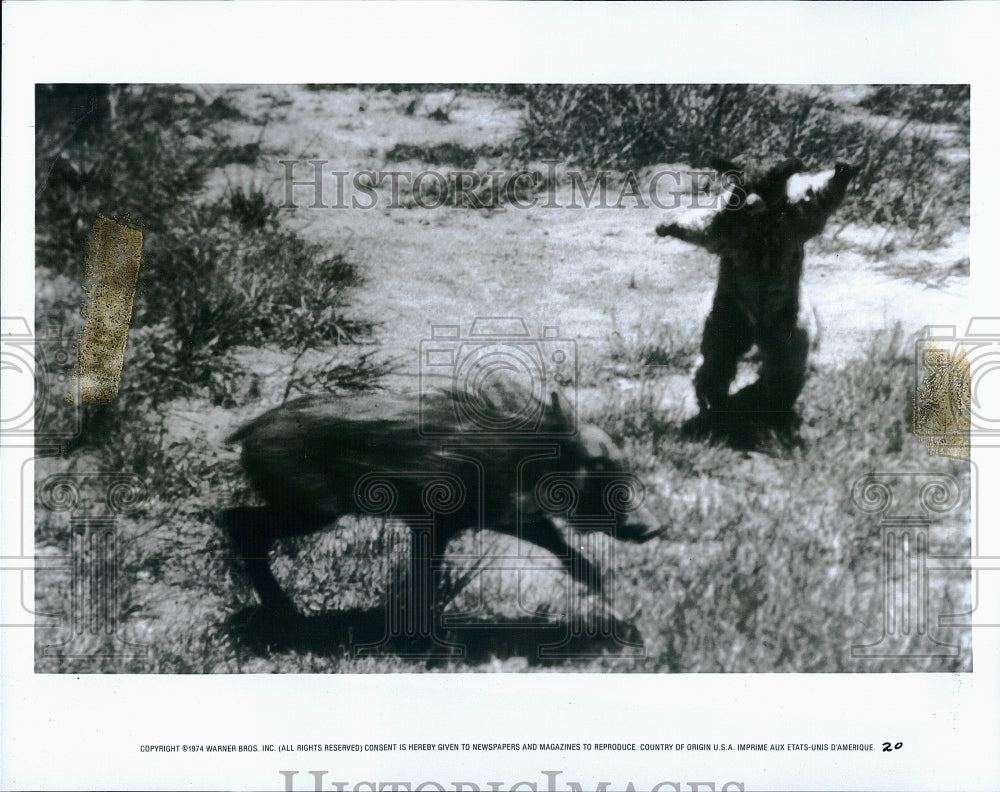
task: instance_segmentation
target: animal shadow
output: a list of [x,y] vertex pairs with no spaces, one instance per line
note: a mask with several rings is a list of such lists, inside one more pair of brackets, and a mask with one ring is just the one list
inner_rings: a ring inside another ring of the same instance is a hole
[[681,424],[680,435],[682,439],[706,441],[713,445],[723,445],[739,451],[769,451],[777,453],[804,449],[806,444],[800,433],[802,422],[800,414],[795,410],[776,410],[754,409],[731,403],[726,409],[704,410]]
[[225,629],[234,639],[255,654],[264,655],[279,651],[316,654],[321,656],[396,657],[420,660],[430,667],[456,662],[475,664],[521,657],[528,665],[551,665],[574,659],[620,655],[635,656],[644,654],[644,643],[640,632],[631,622],[608,613],[596,624],[526,616],[498,622],[466,621],[455,623],[446,615],[444,625],[430,635],[404,634],[397,630],[399,617],[385,607],[354,609],[311,615],[283,614],[257,606],[244,609],[226,619]]

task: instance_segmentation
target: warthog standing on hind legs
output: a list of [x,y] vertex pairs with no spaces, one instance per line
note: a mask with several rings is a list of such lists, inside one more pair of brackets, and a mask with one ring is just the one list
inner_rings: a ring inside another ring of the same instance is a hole
[[[720,256],[718,283],[701,342],[702,362],[695,375],[695,389],[700,415],[685,427],[696,432],[739,430],[750,419],[784,431],[794,427],[794,405],[804,386],[810,341],[808,326],[811,320],[802,309],[800,290],[805,242],[823,231],[826,221],[842,202],[849,183],[858,170],[841,162],[832,170],[809,175],[800,159],[787,159],[765,171],[747,174],[738,166],[718,158],[711,163],[729,180],[718,207],[683,221],[658,225],[656,234],[688,241]],[[740,358],[756,343],[760,358],[759,379],[731,396],[730,392]]]
[[268,564],[268,551],[277,539],[319,531],[346,514],[370,514],[401,519],[412,529],[411,587],[421,585],[416,607],[433,608],[430,587],[435,559],[440,559],[449,540],[464,529],[487,528],[511,534],[554,553],[575,579],[597,589],[601,573],[565,540],[556,523],[564,519],[579,531],[598,530],[629,541],[644,541],[659,533],[642,501],[642,484],[626,473],[622,453],[605,433],[592,425],[576,426],[571,406],[556,392],[546,401],[496,377],[490,387],[471,400],[448,389],[412,395],[381,392],[335,397],[306,397],[274,409],[238,430],[230,439],[242,445],[242,463],[256,492],[268,503],[265,507],[229,509],[222,518],[265,609],[294,614],[297,608],[275,579]]

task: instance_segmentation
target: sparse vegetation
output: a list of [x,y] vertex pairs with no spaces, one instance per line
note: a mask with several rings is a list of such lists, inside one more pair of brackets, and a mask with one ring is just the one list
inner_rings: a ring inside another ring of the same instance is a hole
[[[371,232],[360,243],[329,231],[332,215],[316,217],[318,232],[277,209],[260,158],[288,155],[230,134],[240,126],[267,127],[270,115],[248,119],[238,91],[214,99],[180,88],[76,86],[38,89],[37,316],[71,328],[75,323],[84,235],[98,210],[140,225],[145,235],[143,265],[119,399],[107,409],[88,408],[80,442],[36,463],[38,487],[52,474],[69,474],[88,502],[104,504],[108,474],[131,474],[145,485],[145,496],[116,513],[116,565],[111,576],[106,548],[77,545],[83,564],[116,592],[114,630],[88,629],[70,636],[65,623],[36,628],[37,672],[217,673],[538,670],[656,672],[959,671],[971,668],[970,631],[931,624],[933,636],[964,648],[956,657],[853,658],[851,646],[876,642],[882,632],[881,525],[851,502],[851,483],[875,471],[898,473],[904,502],[909,473],[951,475],[969,493],[969,464],[928,455],[911,433],[913,353],[904,327],[886,330],[836,363],[817,366],[802,398],[802,446],[766,445],[752,453],[682,439],[679,432],[701,327],[680,325],[667,309],[636,324],[616,318],[580,347],[579,410],[623,447],[646,488],[646,504],[668,527],[666,537],[641,547],[589,536],[588,557],[608,561],[615,574],[608,601],[586,593],[540,550],[522,567],[518,540],[472,529],[453,538],[440,580],[441,640],[465,648],[460,657],[397,636],[373,656],[356,656],[351,647],[382,641],[388,623],[403,616],[408,532],[389,520],[345,518],[338,529],[279,543],[272,567],[307,616],[300,623],[269,623],[215,521],[216,511],[254,499],[223,437],[242,420],[294,395],[370,387],[391,371],[390,355],[412,355],[433,316],[399,319],[399,304],[417,304],[431,287],[463,323],[485,305],[523,306],[530,288],[556,298],[569,267],[580,309],[600,312],[624,294],[639,300],[660,279],[659,300],[673,290],[699,291],[675,270],[614,269],[626,239],[598,240],[588,262],[574,258],[571,240],[595,230],[586,224],[501,225],[496,251],[485,251],[475,223],[503,223],[502,214],[371,212]],[[549,156],[582,168],[631,169],[669,160],[696,164],[724,138],[731,158],[798,153],[813,165],[844,158],[868,168],[845,217],[895,230],[909,258],[866,263],[866,272],[939,287],[969,274],[966,256],[942,276],[921,249],[968,219],[967,165],[943,160],[940,131],[919,124],[963,125],[961,88],[879,86],[857,107],[820,95],[756,86],[478,86],[476,99],[521,108],[522,127],[488,145],[458,137],[465,93],[410,108],[418,88],[370,87],[352,112],[375,114],[380,91],[389,97],[395,118],[456,140],[413,144],[399,139],[368,155],[374,168],[387,158],[467,168],[492,158],[524,164]],[[69,514],[38,505],[34,539],[39,555],[68,556],[75,546]],[[37,574],[37,611],[64,617],[80,603],[67,570]],[[960,572],[933,573],[930,614],[968,610],[969,578]],[[969,507],[965,502],[935,525],[935,554],[958,556],[968,551]],[[402,290],[365,279],[365,246],[402,273]],[[559,324],[579,306],[534,301],[524,308]],[[213,175],[236,163],[254,175],[223,190]],[[394,324],[407,324],[386,350],[372,342]],[[345,86],[312,86],[311,100],[339,96]],[[283,93],[270,106],[295,106]],[[413,233],[433,222],[435,237]],[[563,650],[539,654],[569,636]],[[713,276],[692,267],[688,278]]]
[[970,86],[966,84],[947,85],[885,85],[875,86],[872,92],[858,102],[859,106],[881,115],[894,116],[930,123],[968,125],[970,117]]
[[740,85],[547,85],[525,87],[525,118],[512,150],[525,159],[553,159],[582,168],[624,170],[660,163],[683,163],[704,168],[713,153],[747,163],[772,161],[783,156],[798,156],[814,167],[828,167],[841,159],[861,168],[861,175],[839,214],[845,221],[896,227],[908,230],[911,241],[934,246],[945,233],[968,221],[968,189],[955,190],[955,184],[968,185],[968,161],[956,164],[944,157],[941,135],[934,129],[910,125],[910,120],[948,122],[968,140],[968,86],[901,86],[887,92],[880,89],[861,107],[906,109],[904,123],[859,119],[817,94],[788,91],[776,86]]
[[[129,372],[117,405],[87,407],[82,442],[106,449],[134,437],[139,413],[155,417],[174,399],[206,394],[212,404],[235,406],[246,383],[229,355],[236,347],[270,345],[301,355],[308,350],[370,338],[372,323],[346,315],[347,290],[360,285],[360,273],[344,256],[307,241],[281,224],[276,203],[258,187],[234,187],[218,199],[205,198],[206,181],[215,169],[231,163],[251,164],[259,155],[259,145],[234,145],[219,124],[244,117],[222,95],[208,103],[195,91],[170,87],[39,86],[37,93],[40,123],[36,153],[38,181],[37,279],[42,283],[59,277],[72,286],[85,234],[97,212],[114,212],[120,221],[138,226],[144,233],[142,264],[125,364]],[[68,327],[74,327],[73,304],[42,288],[47,299],[38,312],[51,322],[54,314]]]
[[[840,222],[885,227],[904,235],[909,243],[932,248],[955,229],[968,224],[969,157],[949,157],[949,147],[968,147],[970,93],[967,85],[876,86],[854,106],[839,105],[822,93],[756,85],[477,85],[468,90],[497,97],[524,109],[519,130],[508,144],[471,149],[455,142],[427,144],[397,143],[386,155],[389,161],[417,160],[423,163],[471,169],[481,157],[510,166],[527,166],[542,160],[558,162],[563,167],[620,173],[662,163],[684,163],[696,168],[707,168],[712,154],[751,164],[797,155],[812,167],[827,167],[841,159],[859,167],[862,171],[839,214]],[[502,193],[491,201],[469,202],[452,186],[441,205],[492,208],[509,198]],[[435,201],[441,191],[429,183],[427,200]],[[540,181],[532,187],[539,192],[551,186]],[[520,183],[518,201],[531,185]]]
[[386,157],[390,162],[399,162],[407,160],[415,160],[423,163],[438,165],[444,164],[451,165],[464,169],[472,168],[480,157],[487,156],[494,156],[498,153],[496,147],[482,146],[474,149],[460,144],[449,142],[427,146],[403,143],[397,144],[387,152]]
[[[595,420],[628,448],[648,486],[647,505],[670,526],[668,540],[641,547],[607,541],[601,548],[617,569],[611,610],[572,585],[560,570],[519,574],[499,571],[489,554],[518,554],[516,542],[489,533],[463,536],[451,544],[445,614],[474,611],[476,628],[453,626],[438,635],[458,641],[470,652],[466,661],[435,656],[434,648],[398,637],[373,670],[473,669],[482,662],[526,662],[528,667],[563,667],[578,670],[703,672],[962,670],[963,658],[852,659],[850,646],[876,642],[882,624],[880,527],[878,519],[855,508],[844,485],[876,470],[954,475],[968,493],[968,467],[952,460],[930,459],[908,429],[910,361],[898,333],[876,337],[863,355],[813,379],[804,403],[805,447],[791,454],[776,446],[770,456],[753,455],[678,439],[679,415],[662,410],[663,378],[677,370],[655,374],[633,395],[608,398]],[[276,575],[311,615],[300,624],[266,625],[223,619],[255,599],[206,516],[156,508],[141,521],[123,521],[121,577],[131,581],[128,596],[135,618],[125,620],[125,636],[161,610],[142,593],[166,585],[204,617],[168,628],[172,639],[149,647],[158,672],[360,670],[361,659],[351,655],[351,641],[381,638],[392,604],[393,581],[405,567],[406,538],[398,525],[350,520],[336,530],[288,541],[275,558]],[[594,614],[628,623],[645,642],[643,654],[631,655],[607,637],[599,656],[539,658],[535,650],[568,634],[568,620],[594,618]],[[935,575],[932,596],[937,609],[967,603],[968,590],[960,573]],[[198,498],[178,484],[181,474],[160,475],[155,486]],[[960,554],[968,538],[958,529],[940,551]],[[38,664],[47,670],[79,668],[73,661],[42,658]],[[152,670],[133,664],[93,668],[89,670]],[[955,526],[967,525],[967,505],[953,515]],[[45,592],[45,603],[56,609],[58,589]],[[179,619],[172,606],[155,619]],[[188,468],[187,474],[198,481],[207,471]],[[529,602],[535,617],[518,609]],[[216,470],[217,486],[229,486]]]

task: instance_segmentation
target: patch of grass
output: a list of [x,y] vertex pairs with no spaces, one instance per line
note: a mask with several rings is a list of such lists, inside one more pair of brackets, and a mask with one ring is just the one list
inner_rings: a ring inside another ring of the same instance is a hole
[[883,273],[890,277],[910,280],[917,286],[924,288],[942,289],[952,277],[968,279],[970,275],[970,258],[966,256],[955,261],[949,266],[944,266],[938,262],[929,261],[925,259],[905,263],[897,262],[888,263],[878,267],[878,271]]
[[[968,164],[954,163],[943,157],[941,138],[935,130],[914,127],[909,122],[881,125],[845,120],[844,113],[817,95],[758,85],[537,85],[524,87],[525,119],[510,150],[523,160],[554,159],[575,167],[624,171],[663,162],[685,162],[695,167],[705,167],[713,153],[746,163],[768,162],[783,156],[798,156],[814,167],[831,167],[836,160],[846,160],[862,169],[838,215],[845,220],[902,227],[910,232],[912,241],[927,246],[936,244],[949,229],[968,222]],[[950,99],[966,113],[956,112],[953,121],[968,136],[968,99],[949,94]]]
[[452,165],[462,169],[472,169],[480,158],[494,156],[497,152],[495,147],[485,145],[476,147],[471,147],[458,143],[446,142],[444,143],[423,145],[404,143],[397,143],[386,154],[386,159],[390,162],[398,162],[413,160],[433,165]]
[[258,145],[234,145],[218,124],[242,117],[223,95],[208,103],[196,90],[170,86],[40,85],[36,87],[36,250],[38,264],[58,273],[78,277],[86,235],[98,211],[108,216],[129,216],[145,231],[161,231],[170,227],[176,208],[189,202],[214,168],[228,164],[253,162],[259,154]]
[[[57,326],[67,343],[78,320],[83,240],[98,210],[143,229],[143,256],[119,394],[110,405],[82,405],[82,432],[61,458],[48,460],[56,471],[125,471],[144,480],[149,497],[131,515],[117,519],[116,578],[102,590],[113,594],[119,624],[102,625],[62,643],[69,607],[101,607],[104,594],[87,591],[88,603],[68,594],[67,579],[39,577],[36,594],[44,607],[63,617],[62,625],[38,635],[38,670],[201,672],[240,670],[243,660],[210,612],[222,613],[232,596],[230,556],[210,515],[222,499],[246,496],[234,456],[206,449],[203,425],[192,434],[177,423],[176,401],[190,397],[199,407],[232,406],[255,398],[258,374],[237,366],[236,352],[248,345],[283,350],[292,363],[288,389],[368,386],[387,369],[366,352],[355,367],[347,362],[324,371],[295,366],[308,353],[371,339],[374,323],[348,315],[348,298],[363,281],[357,268],[342,255],[306,240],[280,223],[277,206],[256,186],[233,189],[217,200],[206,199],[208,178],[222,165],[255,162],[260,144],[232,145],[225,126],[245,119],[223,96],[209,102],[196,90],[167,86],[38,86],[37,88],[36,280],[42,285],[36,296],[40,330]],[[40,553],[72,554],[75,542],[66,514],[37,509],[36,540]],[[65,396],[65,365],[39,366],[41,391],[56,401]],[[148,625],[154,623],[169,634],[158,648],[150,648]],[[103,504],[102,479],[96,477],[85,496]],[[80,563],[100,570],[105,560],[83,556]],[[172,591],[169,605],[149,592]]]
[[[738,672],[961,671],[970,668],[967,630],[930,625],[936,638],[965,646],[959,657],[854,658],[851,647],[876,643],[882,629],[881,526],[878,516],[863,512],[851,501],[854,482],[872,473],[889,473],[899,505],[917,510],[920,475],[952,476],[968,494],[968,463],[928,456],[909,431],[911,352],[898,328],[879,335],[844,366],[816,372],[803,395],[804,447],[764,455],[680,439],[682,414],[663,408],[663,381],[651,378],[590,417],[621,440],[646,486],[646,504],[668,528],[665,538],[640,546],[597,536],[585,552],[614,568],[614,584],[606,599],[584,595],[550,557],[551,570],[526,571],[518,561],[495,561],[522,553],[515,539],[488,532],[463,534],[450,544],[440,606],[458,620],[439,634],[469,649],[464,659],[442,660],[431,651],[408,658],[405,640],[380,658],[354,658],[350,643],[382,630],[404,583],[409,533],[401,526],[368,519],[347,520],[337,528],[284,543],[273,552],[275,573],[311,617],[287,634],[221,626],[219,613],[253,604],[256,599],[212,524],[191,512],[144,521],[144,539],[131,543],[123,577],[132,586],[122,618],[123,635],[146,634],[152,654],[141,663],[122,661],[117,670],[333,672],[525,669],[548,663],[575,670],[678,672]],[[930,613],[958,612],[969,603],[969,577],[957,572],[932,575]],[[962,503],[933,527],[936,552],[961,555],[968,543],[968,502]],[[596,642],[568,644],[566,654],[545,658],[536,654],[575,625],[594,626]],[[113,670],[111,660],[40,660],[39,668]],[[172,591],[174,600],[195,603],[196,618],[150,601],[153,591]],[[645,647],[639,652],[625,638],[640,635]],[[258,635],[264,643],[246,642],[245,634]],[[226,474],[208,488],[225,486]],[[548,556],[535,548],[535,562]]]
[[[374,355],[324,366],[317,358],[331,345],[366,337],[369,325],[352,323],[346,302],[359,277],[346,258],[303,241],[284,227],[261,191],[251,186],[211,203],[173,198],[169,216],[148,229],[149,266],[130,337],[120,411],[87,418],[93,448],[39,461],[39,482],[50,472],[128,470],[146,480],[150,496],[137,510],[118,518],[115,589],[115,632],[70,633],[73,577],[67,565],[38,575],[38,609],[63,621],[36,629],[38,672],[293,673],[525,670],[543,663],[574,671],[706,672],[715,671],[962,671],[972,667],[968,631],[931,624],[931,634],[965,648],[957,658],[852,658],[851,646],[876,642],[882,629],[881,524],[851,501],[853,483],[869,473],[892,473],[899,504],[917,510],[917,474],[950,475],[968,492],[968,463],[929,456],[911,434],[913,352],[898,328],[879,335],[839,367],[814,371],[801,398],[803,446],[746,452],[681,438],[685,410],[677,396],[678,380],[688,393],[697,338],[656,322],[615,332],[595,360],[583,361],[586,415],[618,441],[646,487],[646,505],[666,528],[665,536],[642,546],[577,532],[572,541],[610,573],[607,599],[585,593],[543,550],[522,561],[518,540],[489,531],[465,532],[449,545],[437,601],[447,618],[440,636],[467,650],[464,657],[407,656],[405,640],[378,657],[356,657],[351,647],[382,636],[391,618],[404,617],[408,531],[374,519],[345,519],[338,528],[280,543],[273,555],[275,572],[309,616],[301,622],[269,624],[212,515],[215,508],[251,500],[234,454],[177,424],[169,409],[183,396],[197,409],[243,403],[254,386],[234,361],[242,341],[279,349],[290,367],[285,395],[368,385],[384,370]],[[74,543],[69,516],[39,508],[35,536],[40,555],[67,556]],[[936,553],[959,556],[968,551],[969,508],[964,503],[932,525]],[[933,573],[930,616],[969,608],[968,574]],[[66,313],[73,269],[49,263],[41,271],[61,273],[42,292],[40,307]],[[728,113],[728,93],[690,93],[692,118],[699,95],[721,105],[720,124],[757,123]],[[69,216],[86,217],[86,195],[63,179]],[[74,244],[45,225],[39,260]],[[575,117],[571,101],[605,89],[596,86],[567,94],[566,118]],[[90,503],[103,504],[105,493],[96,479],[84,493]],[[542,658],[539,650],[567,636],[563,654]],[[99,547],[80,557],[87,569],[100,566]],[[530,102],[540,88],[526,87],[507,95]],[[611,130],[591,148],[613,147]],[[758,94],[743,88],[731,96],[749,101]],[[797,134],[809,136],[811,109]],[[785,101],[769,90],[760,101]],[[641,634],[642,652],[628,648]]]
[[970,116],[970,85],[876,85],[873,91],[859,101],[858,105],[874,113],[887,116],[901,116],[912,120],[930,123],[959,124],[968,125]]
[[630,333],[613,332],[609,339],[606,359],[611,370],[617,375],[638,379],[659,373],[689,369],[698,354],[698,338],[688,331],[681,331],[668,324],[654,323],[648,325],[640,322]]
[[[196,348],[213,347],[217,355],[239,344],[274,343],[283,348],[296,348],[302,344],[342,343],[369,333],[372,325],[343,317],[348,289],[361,284],[358,269],[339,254],[330,254],[319,245],[303,241],[296,233],[283,229],[277,221],[274,204],[254,204],[255,223],[266,215],[263,226],[250,230],[246,214],[233,211],[231,199],[176,212],[171,229],[161,235],[151,235],[143,280],[143,300],[137,301],[135,322],[142,327],[154,324],[153,319],[165,320],[179,335],[181,366],[187,365]],[[171,314],[161,315],[165,306]]]
[[248,232],[257,231],[273,226],[280,210],[278,206],[271,201],[265,191],[254,184],[246,189],[238,186],[229,192],[229,203],[230,213],[244,231]]
[[[145,449],[136,448],[137,416],[143,413],[155,423],[167,403],[176,398],[204,393],[213,405],[234,406],[248,392],[247,378],[228,356],[235,347],[272,345],[300,358],[306,351],[371,338],[373,323],[347,315],[348,294],[362,283],[358,269],[341,255],[304,239],[281,225],[278,206],[258,186],[237,187],[211,203],[201,198],[209,176],[222,165],[255,161],[260,145],[233,145],[220,124],[243,119],[223,95],[208,103],[197,91],[171,86],[56,86],[37,87],[37,278],[41,283],[36,314],[48,318],[61,313],[63,325],[75,326],[79,299],[65,293],[79,281],[84,236],[97,211],[119,210],[144,232],[142,261],[120,395],[114,405],[86,405],[81,442],[106,448],[110,462],[121,455],[112,446],[131,448],[154,469],[159,431],[154,425],[144,435]],[[385,370],[363,359],[355,371],[317,372],[297,374],[296,387],[363,384]],[[45,385],[54,392],[59,387],[54,379]]]
[[[658,612],[661,618],[644,620],[647,648],[655,651],[642,665],[647,669],[660,663],[675,671],[745,671],[958,670],[969,658],[852,659],[851,646],[875,642],[881,627],[881,541],[879,520],[859,511],[851,502],[851,486],[858,479],[873,472],[901,474],[895,493],[900,502],[919,512],[915,486],[906,474],[953,475],[968,494],[968,465],[928,456],[909,430],[911,352],[898,329],[877,336],[863,354],[838,370],[817,372],[803,396],[805,448],[780,456],[764,456],[680,441],[668,432],[660,436],[655,468],[663,473],[651,509],[670,518],[672,547],[664,548],[654,578],[638,575],[636,594],[646,614]],[[968,576],[947,575],[937,581],[932,608],[949,613],[950,603],[968,600]],[[956,508],[950,519],[964,528],[953,535],[951,550],[962,553],[967,537],[967,503]],[[950,631],[953,643],[959,643],[958,631]]]

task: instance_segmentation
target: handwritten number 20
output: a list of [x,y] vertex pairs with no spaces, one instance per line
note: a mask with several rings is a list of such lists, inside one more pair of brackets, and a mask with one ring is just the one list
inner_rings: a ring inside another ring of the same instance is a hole
[[890,752],[894,750],[898,750],[902,748],[903,744],[902,742],[898,742],[893,745],[889,742],[882,742],[882,748],[883,752]]

